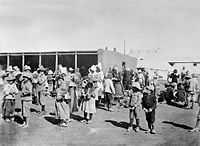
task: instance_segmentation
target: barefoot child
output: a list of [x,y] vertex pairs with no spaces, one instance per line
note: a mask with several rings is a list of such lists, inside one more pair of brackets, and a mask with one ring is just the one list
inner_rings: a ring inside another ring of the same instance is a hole
[[18,90],[15,83],[14,84],[15,78],[15,77],[11,75],[10,75],[6,78],[7,82],[7,83],[4,88],[3,91],[4,96],[3,101],[2,107],[3,109],[3,117],[6,122],[9,122],[11,119],[14,113],[15,99],[15,97],[18,92]]
[[32,76],[30,73],[25,73],[27,72],[23,73],[22,78],[23,76],[22,89],[21,99],[22,103],[22,114],[24,122],[22,125],[22,128],[27,128],[29,127],[30,113],[30,107],[32,103],[32,93],[33,87],[31,82]]
[[128,133],[133,127],[133,121],[135,117],[136,120],[136,127],[135,131],[138,132],[139,130],[139,125],[140,123],[138,114],[141,106],[141,102],[142,96],[140,84],[138,82],[134,82],[132,85],[132,87],[129,94],[130,98],[129,103],[130,112],[129,110],[130,125],[128,129],[127,130]]
[[142,100],[142,104],[144,112],[145,112],[146,118],[148,125],[148,130],[145,132],[147,133],[151,132],[151,134],[155,134],[156,133],[154,127],[155,129],[154,121],[155,123],[155,115],[156,103],[157,103],[155,94],[153,94],[154,92],[154,87],[152,86],[147,86],[144,91]]

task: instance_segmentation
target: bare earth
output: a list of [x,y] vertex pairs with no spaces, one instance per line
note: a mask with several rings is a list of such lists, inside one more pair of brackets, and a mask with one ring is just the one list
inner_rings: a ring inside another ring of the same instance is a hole
[[[67,128],[61,128],[56,125],[57,121],[50,113],[54,111],[54,99],[49,98],[47,108],[48,114],[41,117],[33,111],[30,124],[30,128],[26,129],[22,129],[14,122],[5,123],[1,118],[0,121],[0,145],[27,146],[27,145],[36,146],[45,146],[82,145],[103,145],[142,146],[169,146],[173,145],[182,146],[200,146],[200,132],[192,133],[187,132],[195,125],[196,115],[198,111],[197,105],[195,105],[195,109],[191,110],[186,110],[180,107],[163,104],[159,104],[157,108],[156,119],[156,129],[157,133],[154,135],[145,133],[144,130],[148,128],[145,119],[143,110],[140,111],[141,123],[141,129],[139,133],[134,132],[136,131],[126,132],[128,125],[129,120],[128,115],[128,109],[119,109],[115,106],[115,112],[110,112],[103,109],[98,109],[93,119],[93,123],[88,125],[80,122],[81,118],[83,114],[81,111],[74,114],[74,121],[70,122]],[[33,109],[37,109],[37,107],[33,105]]]

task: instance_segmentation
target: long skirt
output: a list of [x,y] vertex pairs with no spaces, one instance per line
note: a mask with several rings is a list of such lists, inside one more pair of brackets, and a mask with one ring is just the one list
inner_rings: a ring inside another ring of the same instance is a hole
[[78,111],[78,104],[76,90],[75,92],[75,87],[69,87],[69,94],[71,98],[70,107],[70,113],[72,113]]
[[94,98],[90,98],[92,99],[85,100],[83,101],[81,110],[84,112],[89,113],[96,113],[95,100]]
[[115,91],[115,95],[113,95],[117,98],[119,98],[123,97],[124,93],[123,92],[123,88],[121,83],[119,82],[118,82],[114,84]]
[[11,99],[6,99],[3,103],[3,117],[6,118],[10,118],[14,112],[15,102],[15,100]]
[[57,119],[61,119],[66,120],[70,118],[70,113],[69,104],[68,104],[64,101],[59,102],[61,101],[57,102],[56,100],[55,104],[56,112],[56,117]]

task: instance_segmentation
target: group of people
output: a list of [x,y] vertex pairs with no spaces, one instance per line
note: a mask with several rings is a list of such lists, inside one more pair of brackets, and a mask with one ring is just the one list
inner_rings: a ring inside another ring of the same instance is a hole
[[146,114],[146,118],[149,128],[148,132],[155,134],[155,130],[154,125],[156,104],[155,87],[147,81],[147,76],[144,75],[144,71],[133,72],[129,68],[125,68],[123,71],[119,71],[116,65],[106,73],[103,72],[101,62],[96,65],[92,65],[88,70],[88,75],[84,77],[81,76],[79,69],[68,68],[59,65],[55,72],[46,68],[41,65],[36,71],[32,72],[31,67],[26,65],[23,68],[23,72],[16,66],[9,66],[5,71],[1,73],[2,84],[1,84],[3,95],[1,102],[1,114],[3,119],[7,122],[14,120],[15,114],[20,114],[24,122],[20,126],[27,129],[30,125],[30,112],[31,104],[35,104],[40,107],[40,111],[38,112],[41,116],[46,114],[46,102],[49,96],[55,98],[55,115],[58,120],[59,118],[59,126],[67,127],[69,122],[72,120],[72,113],[76,112],[79,110],[83,111],[83,120],[80,121],[89,125],[92,121],[93,115],[98,107],[103,102],[108,111],[114,111],[113,106],[113,102],[116,98],[118,100],[126,95],[128,95],[130,99],[128,105],[130,109],[129,113],[130,123],[130,127],[126,130],[129,131],[133,128],[134,117],[136,120],[136,127],[135,132],[139,131],[139,124],[140,122],[138,112],[142,107]]
[[199,111],[197,115],[197,119],[195,127],[191,130],[189,131],[191,132],[195,132],[199,131],[200,119],[200,89],[199,82],[196,75],[194,74],[191,75],[190,71],[186,71],[185,67],[183,67],[180,74],[179,74],[177,69],[173,69],[175,70],[170,74],[168,76],[168,83],[164,86],[166,87],[165,98],[168,104],[169,102],[169,105],[172,101],[177,102],[182,101],[180,102],[184,102],[184,105],[186,109],[192,109],[194,108],[194,104],[197,103],[199,107]]
[[197,96],[199,93],[199,84],[197,79],[194,74],[190,75],[192,74],[188,71],[183,71],[185,70],[184,66],[183,69],[181,72],[181,74],[178,73],[177,69],[173,69],[175,70],[168,76],[168,82],[169,83],[165,84],[166,89],[166,93],[165,98],[167,102],[168,103],[169,103],[174,100],[174,101],[178,101],[185,102],[184,106],[185,104],[186,109],[192,109],[194,108],[194,104],[197,100]]

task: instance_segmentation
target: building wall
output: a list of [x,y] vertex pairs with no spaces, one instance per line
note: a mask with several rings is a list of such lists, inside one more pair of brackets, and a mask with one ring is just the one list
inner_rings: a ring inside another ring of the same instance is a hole
[[135,71],[137,67],[137,59],[128,55],[120,54],[122,53],[107,50],[99,49],[98,52],[98,62],[101,62],[103,67],[103,69],[106,73],[109,69],[109,68],[115,66],[113,65],[117,65],[119,66],[119,70],[122,70],[122,62],[125,62],[126,63],[126,67],[130,67],[129,68],[134,70]]

